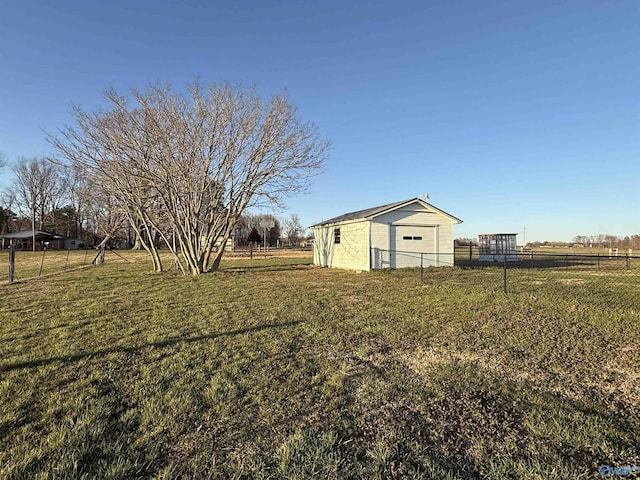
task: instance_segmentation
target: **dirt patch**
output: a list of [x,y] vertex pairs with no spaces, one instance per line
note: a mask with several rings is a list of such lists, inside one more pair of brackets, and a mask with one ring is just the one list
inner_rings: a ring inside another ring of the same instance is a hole
[[576,278],[563,278],[558,280],[558,282],[564,285],[583,285],[586,283],[585,280]]

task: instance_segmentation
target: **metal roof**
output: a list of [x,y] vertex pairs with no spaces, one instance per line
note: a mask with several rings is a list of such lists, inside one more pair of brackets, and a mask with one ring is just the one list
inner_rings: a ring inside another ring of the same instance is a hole
[[352,220],[365,219],[370,219],[374,217],[412,203],[418,202],[422,205],[451,218],[460,224],[463,221],[437,208],[421,199],[417,197],[380,206],[348,213],[320,222],[311,226],[310,228],[331,224],[341,223]]
[[[1,235],[0,234],[0,238],[13,239],[28,239],[33,237],[33,230],[24,230],[19,232],[13,232]],[[36,230],[35,231],[35,237],[54,239],[61,239],[66,237],[57,235],[52,233]]]

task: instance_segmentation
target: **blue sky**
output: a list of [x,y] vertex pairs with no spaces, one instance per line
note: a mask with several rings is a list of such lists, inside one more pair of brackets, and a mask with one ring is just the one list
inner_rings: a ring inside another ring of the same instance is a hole
[[[0,150],[10,159],[53,153],[42,135],[71,122],[70,107],[76,103],[88,110],[99,108],[104,90],[112,86],[121,91],[159,81],[180,89],[199,76],[201,81],[254,84],[264,96],[286,89],[304,117],[316,123],[332,144],[330,158],[308,195],[291,198],[279,216],[298,213],[305,226],[344,213],[430,193],[430,202],[464,221],[455,231],[455,237],[470,237],[489,232],[526,232],[526,240],[571,240],[574,236],[604,233],[622,236],[640,233],[640,1],[375,1],[359,2],[265,1],[211,2],[173,1],[0,1]],[[5,168],[0,181],[6,188],[11,182],[10,169]]]

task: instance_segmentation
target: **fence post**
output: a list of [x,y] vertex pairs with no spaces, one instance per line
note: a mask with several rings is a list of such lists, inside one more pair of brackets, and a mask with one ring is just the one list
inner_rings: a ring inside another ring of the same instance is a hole
[[506,253],[503,257],[503,285],[504,293],[507,294],[507,257]]
[[421,253],[421,267],[420,273],[421,277],[421,283],[424,283],[423,268],[423,257],[424,253],[422,251]]
[[8,279],[11,284],[14,281],[15,263],[15,247],[13,243],[13,238],[11,241],[10,239],[9,252],[9,272]]
[[600,256],[598,252],[597,257],[597,268],[599,271],[600,267]]
[[630,259],[631,261],[629,253],[627,253],[626,263],[626,267],[628,271],[631,267],[630,266]]
[[44,259],[46,250],[46,244],[43,249],[43,253],[42,257],[41,262],[39,273],[38,277],[39,276],[41,276],[43,268]]

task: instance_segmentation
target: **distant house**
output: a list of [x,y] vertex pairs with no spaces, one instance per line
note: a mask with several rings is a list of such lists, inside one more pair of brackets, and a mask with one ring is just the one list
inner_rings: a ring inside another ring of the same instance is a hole
[[[227,240],[225,244],[224,250],[227,252],[231,252],[235,251],[235,236],[233,233]],[[222,239],[220,236],[214,243],[214,251],[215,251],[219,250],[222,243]]]
[[314,234],[314,264],[321,266],[368,271],[373,269],[430,266],[452,266],[454,259],[454,245],[453,226],[463,221],[418,198],[415,198],[345,214],[319,223],[312,226]]
[[86,245],[84,241],[79,239],[71,238],[64,238],[64,249],[67,250],[72,250],[85,249]]
[[[24,231],[8,233],[0,236],[0,240],[2,241],[2,248],[8,248],[12,239],[16,249],[21,250],[33,250],[33,240],[34,232],[31,230],[22,230]],[[65,237],[48,232],[36,230],[35,233],[36,251],[45,247],[48,249],[63,250],[65,249]]]
[[[227,252],[231,252],[235,251],[236,244],[235,239],[236,241],[236,236],[235,231],[231,233],[224,246],[224,250]],[[213,244],[213,251],[218,251],[221,247],[224,234],[216,239]],[[205,248],[207,240],[206,236],[201,236],[200,241],[201,248]]]
[[517,246],[515,233],[496,233],[492,234],[483,234],[479,235],[479,261],[501,262],[508,261],[517,261]]

